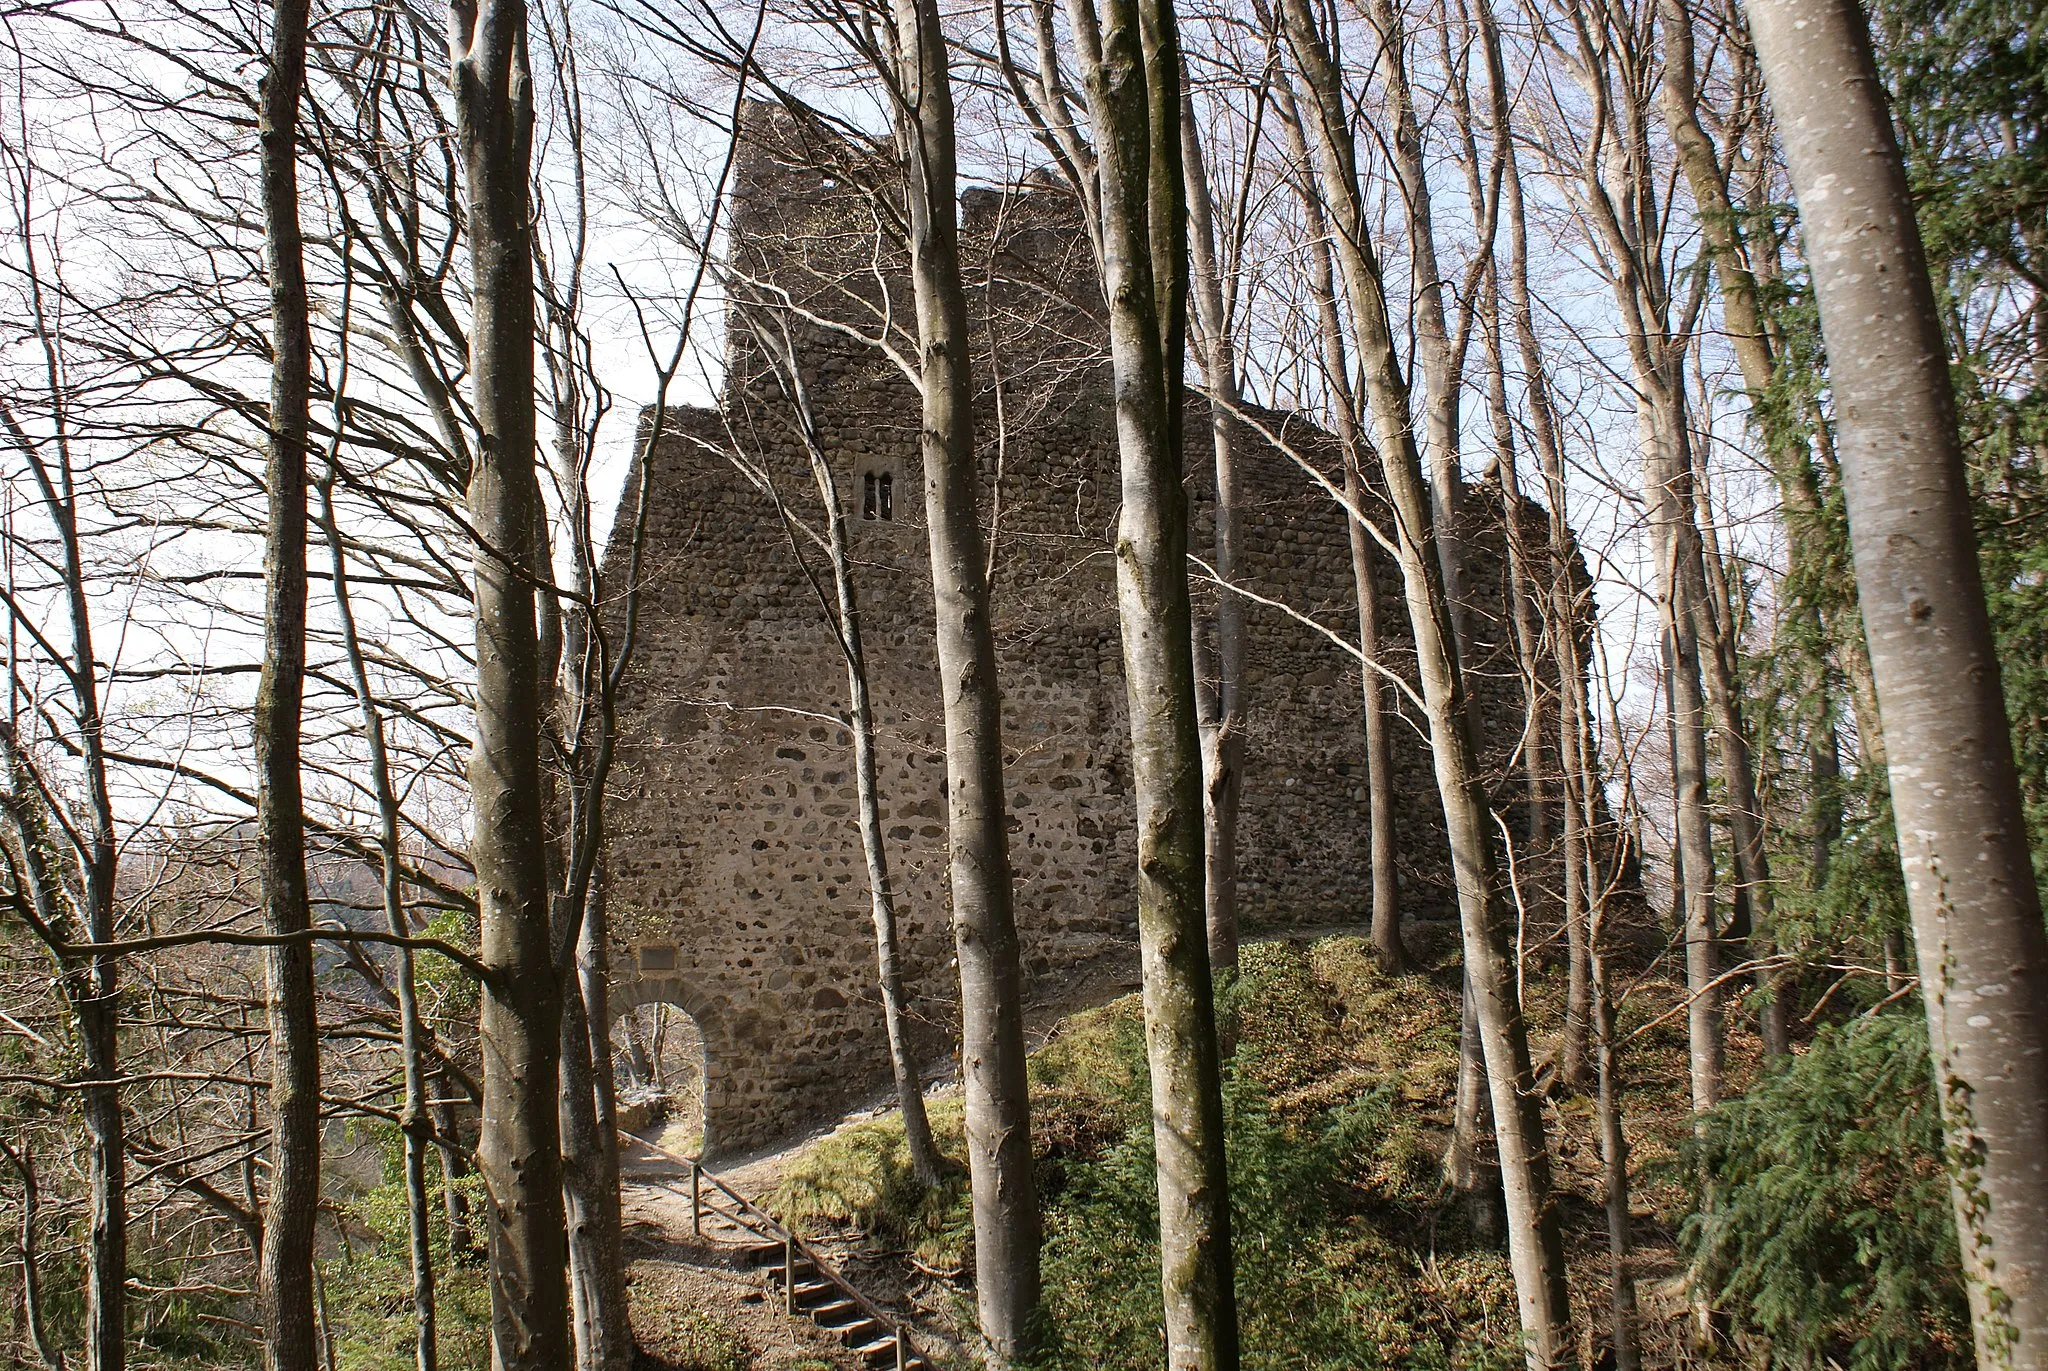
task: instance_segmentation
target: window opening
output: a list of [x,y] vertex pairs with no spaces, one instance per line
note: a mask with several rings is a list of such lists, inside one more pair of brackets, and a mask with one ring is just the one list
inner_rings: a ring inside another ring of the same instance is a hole
[[876,474],[871,472],[864,475],[863,482],[862,520],[872,520],[877,519],[878,503],[878,483]]
[[884,473],[879,476],[879,506],[880,518],[884,520],[893,520],[893,474]]

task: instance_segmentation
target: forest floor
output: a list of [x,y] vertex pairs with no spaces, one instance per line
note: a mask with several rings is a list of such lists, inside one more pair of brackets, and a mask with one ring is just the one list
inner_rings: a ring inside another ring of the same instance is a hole
[[[644,1134],[656,1147],[631,1148],[622,1158],[626,1234],[635,1325],[646,1371],[831,1371],[859,1365],[844,1349],[804,1319],[788,1318],[757,1272],[737,1264],[735,1234],[692,1235],[687,1171],[671,1157],[687,1141],[656,1128]],[[1627,1041],[1625,1118],[1631,1147],[1635,1254],[1646,1366],[1691,1365],[1685,1345],[1688,1314],[1669,1215],[1679,1211],[1680,1189],[1671,1164],[1687,1125],[1683,1016],[1669,1013],[1682,997],[1665,977],[1652,934],[1620,983],[1629,992],[1620,1016]],[[921,1345],[942,1353],[972,1328],[972,1291],[944,1259],[928,1263],[906,1244],[867,1232],[852,1218],[811,1215],[796,1222],[871,1300],[906,1315]],[[1597,1366],[1607,1324],[1607,1240],[1591,1099],[1561,1095],[1546,1107],[1579,1327],[1585,1329],[1584,1364]],[[1455,929],[1433,922],[1412,931],[1410,944],[1426,967],[1409,992],[1369,994],[1356,1007],[1359,1043],[1420,1044],[1423,1034],[1455,1033]],[[799,1137],[718,1166],[719,1177],[751,1199],[781,1214],[793,1176],[801,1186],[827,1139],[843,1141],[898,1127],[889,1096]],[[1135,958],[1076,977],[1027,1015],[1034,1053],[1102,1005],[1112,1014],[1136,986]],[[1532,1047],[1540,1062],[1554,1047],[1564,990],[1562,975],[1533,972],[1524,993],[1532,1019]],[[1448,1127],[1448,1103],[1438,1092],[1401,1087],[1402,1108],[1413,1111],[1423,1147],[1439,1147]],[[1754,1070],[1755,1043],[1731,1015],[1728,1067],[1730,1089],[1739,1089]],[[1434,1266],[1435,1227],[1454,1200],[1442,1196],[1397,1221],[1429,1232],[1425,1266]],[[1300,946],[1365,930],[1347,927],[1288,930],[1259,937]],[[941,1078],[927,1091],[936,1115],[957,1097],[957,1082]],[[1369,1048],[1360,1064],[1366,1073],[1388,1066]],[[1491,1312],[1512,1319],[1512,1307]]]

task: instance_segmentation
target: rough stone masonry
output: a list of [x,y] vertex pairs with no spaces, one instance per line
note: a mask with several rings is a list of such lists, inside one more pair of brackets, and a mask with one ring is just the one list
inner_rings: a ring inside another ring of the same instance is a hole
[[[902,255],[884,226],[893,187],[876,153],[756,106],[734,176],[728,294],[753,306],[727,311],[727,376],[716,408],[672,410],[651,455],[636,648],[620,704],[621,754],[610,801],[609,898],[617,945],[615,1007],[667,1000],[693,1016],[704,1041],[704,1155],[746,1151],[832,1115],[889,1081],[852,764],[844,664],[820,596],[830,594],[829,566],[803,530],[822,526],[793,411],[752,330],[787,328],[848,515],[878,731],[881,802],[919,1048],[935,1062],[956,1042],[957,996],[948,908],[942,732],[918,443],[920,402],[902,364],[915,350]],[[964,194],[963,260],[977,335],[978,431],[1003,695],[1010,838],[1028,995],[1049,1000],[1086,968],[1127,962],[1135,940],[1135,853],[1111,551],[1119,492],[1102,304],[1088,241],[1065,190],[1037,182]],[[1296,414],[1255,410],[1244,416],[1242,585],[1260,599],[1248,611],[1241,910],[1253,928],[1365,921],[1370,889],[1360,667],[1328,635],[1356,642],[1357,612],[1343,511],[1310,471],[1342,485],[1336,442]],[[1528,821],[1512,759],[1524,727],[1524,690],[1511,648],[1498,491],[1467,486],[1470,618],[1479,651],[1468,669],[1499,807],[1518,839]],[[1410,916],[1448,913],[1451,896],[1442,820],[1418,710],[1393,701],[1403,897]],[[1192,550],[1206,558],[1213,510],[1207,405],[1191,396],[1185,421]],[[1411,680],[1414,666],[1397,572],[1380,557],[1384,662]],[[633,525],[636,466],[613,533],[606,576],[620,578]],[[1541,548],[1543,510],[1529,508],[1529,545]],[[1197,618],[1217,592],[1196,573]]]

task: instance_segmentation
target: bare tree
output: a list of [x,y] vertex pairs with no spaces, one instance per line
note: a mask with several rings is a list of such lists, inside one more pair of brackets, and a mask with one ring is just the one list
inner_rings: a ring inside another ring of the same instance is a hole
[[1671,743],[1676,834],[1673,900],[1685,943],[1690,1059],[1694,1108],[1709,1109],[1720,1099],[1725,1048],[1706,735],[1710,704],[1709,675],[1723,664],[1720,623],[1708,604],[1704,554],[1694,492],[1695,466],[1683,363],[1703,295],[1696,277],[1690,298],[1679,299],[1664,255],[1668,232],[1650,141],[1648,105],[1652,70],[1640,27],[1622,10],[1568,11],[1574,48],[1567,59],[1591,106],[1577,145],[1555,152],[1562,174],[1575,181],[1622,321],[1635,397],[1644,507],[1648,515]]
[[[298,156],[299,105],[304,84],[309,5],[303,0],[276,0],[271,9],[271,56],[260,97],[260,140],[266,260],[271,288],[272,363],[269,443],[265,471],[268,502],[264,654],[255,705],[255,750],[259,775],[257,816],[260,890],[266,931],[286,938],[310,928],[300,751],[306,648],[308,469],[312,343],[299,211]],[[320,1195],[320,1045],[311,942],[301,938],[269,948],[267,955],[273,1113],[270,1193],[264,1214],[259,1278],[267,1365],[279,1371],[313,1371],[319,1362],[315,1336],[314,1245]]]
[[876,940],[878,981],[891,1062],[913,1175],[922,1186],[937,1185],[944,1172],[925,1106],[921,1073],[910,1039],[909,1009],[897,936],[898,921],[883,826],[876,757],[876,728],[847,513],[816,419],[801,362],[789,330],[766,309],[748,309],[750,333],[774,363],[810,466],[824,524],[823,536],[791,517],[774,487],[772,470],[748,469],[747,477],[768,489],[789,527],[793,552],[802,560],[797,528],[824,545],[834,588],[830,601],[811,577],[846,664],[848,683],[847,720],[853,741],[859,826]]
[[1894,810],[1915,933],[1957,1222],[1981,1368],[2048,1366],[2048,1168],[2039,1141],[2048,1134],[2048,942],[2043,928],[1975,542],[1945,342],[1903,164],[1861,9],[1850,0],[1756,0],[1749,15],[1797,197],[1829,356],[1841,468],[1869,651],[1887,739]]
[[[1138,838],[1139,929],[1158,1188],[1165,1333],[1169,1367],[1230,1371],[1240,1362],[1218,1052],[1207,938],[1202,763],[1192,650],[1183,462],[1184,358],[1188,276],[1182,133],[1182,62],[1173,6],[1153,0],[1070,0],[1067,7],[1092,141],[1091,176],[1084,177],[1109,317],[1123,501],[1116,538],[1117,595],[1122,633]],[[1063,98],[1045,98],[1038,106],[1047,125],[1068,118]],[[1040,71],[1040,95],[1052,97],[1054,74]]]
[[1508,1216],[1508,1237],[1530,1366],[1553,1367],[1567,1355],[1569,1319],[1560,1230],[1551,1192],[1548,1152],[1495,878],[1493,838],[1478,771],[1465,685],[1430,500],[1414,436],[1408,386],[1396,353],[1381,272],[1369,234],[1341,77],[1321,25],[1305,0],[1287,0],[1284,8],[1286,41],[1308,92],[1319,185],[1331,222],[1363,377],[1377,432],[1380,466],[1394,515],[1397,548],[1426,706],[1434,764],[1455,867],[1469,1006],[1484,1053]]
[[[1193,90],[1182,76],[1182,154],[1188,211],[1192,298],[1188,313],[1209,405],[1215,488],[1213,547],[1215,576],[1227,586],[1236,580],[1242,502],[1237,471],[1238,413],[1242,400],[1233,324],[1218,256],[1216,209],[1201,140]],[[1244,710],[1245,630],[1242,597],[1220,592],[1216,603],[1214,681],[1197,702],[1203,714],[1206,924],[1211,973],[1236,968],[1238,940],[1237,885],[1237,834],[1245,765]]]
[[[10,717],[0,735],[0,764],[4,764],[9,863],[16,910],[51,952],[78,1029],[89,1190],[85,1296],[85,1362],[91,1371],[120,1371],[126,1364],[127,1217],[125,1111],[121,1095],[120,960],[92,946],[115,941],[118,847],[105,734],[100,659],[95,655],[93,614],[80,526],[80,495],[67,357],[30,224],[28,172],[18,160],[11,181],[29,305],[28,322],[43,377],[41,422],[32,430],[11,402],[0,401],[0,430],[30,475],[36,499],[50,526],[68,645],[45,640],[67,693],[84,802],[77,818],[63,811],[62,789],[21,746],[13,704],[18,682],[9,679]],[[27,608],[10,596],[10,620],[25,621]]]
[[[1310,256],[1322,376],[1332,393],[1332,418],[1345,455],[1343,494],[1349,512],[1347,531],[1359,625],[1359,652],[1369,662],[1380,661],[1382,607],[1378,587],[1376,535],[1364,516],[1367,486],[1364,463],[1375,458],[1365,431],[1371,426],[1352,384],[1338,297],[1329,223],[1313,180],[1314,172],[1291,82],[1284,78],[1274,82],[1274,98],[1283,123]],[[1407,970],[1410,959],[1400,929],[1401,907],[1395,786],[1389,729],[1389,687],[1383,672],[1368,667],[1362,671],[1362,715],[1367,757],[1373,942],[1383,969],[1393,974]]]
[[476,537],[474,601],[477,633],[476,738],[470,774],[483,957],[493,972],[483,995],[484,1117],[476,1155],[490,1195],[493,1356],[499,1371],[558,1371],[573,1361],[558,1119],[563,939],[553,925],[540,752],[543,725],[535,585],[547,574],[535,547],[541,512],[535,460],[533,241],[528,186],[534,113],[524,0],[456,0],[450,7],[450,54],[457,115],[456,145],[466,183],[474,316],[470,352],[477,445],[468,483],[468,515]]
[[962,1006],[962,1069],[976,1241],[976,1297],[982,1334],[997,1361],[1007,1364],[1029,1354],[1040,1295],[1040,1221],[1033,1164],[1023,1031],[1021,972],[1006,824],[999,686],[987,580],[988,564],[979,517],[967,310],[959,263],[954,104],[948,52],[936,0],[892,0],[893,38],[898,57],[894,117],[904,176],[923,421],[920,439],[946,740],[950,876]]

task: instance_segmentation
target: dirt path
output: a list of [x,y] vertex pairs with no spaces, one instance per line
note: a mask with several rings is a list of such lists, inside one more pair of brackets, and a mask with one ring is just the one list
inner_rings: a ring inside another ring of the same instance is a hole
[[[688,1162],[644,1137],[621,1146],[622,1209],[636,1334],[643,1349],[642,1371],[853,1371],[862,1364],[833,1338],[806,1319],[785,1314],[778,1289],[742,1260],[742,1250],[760,1240],[720,1216],[701,1214],[693,1232]],[[954,1296],[950,1288],[922,1277],[896,1254],[875,1249],[859,1232],[811,1235],[809,1239],[864,1296],[907,1319],[921,1348],[943,1353],[954,1335]],[[843,1117],[764,1150],[722,1163],[715,1169],[718,1180],[763,1207],[790,1162],[818,1139],[893,1109],[893,1092]]]
[[[790,1317],[759,1271],[745,1264],[740,1254],[745,1235],[717,1218],[693,1232],[688,1168],[644,1145],[625,1145],[621,1157],[622,1213],[635,1333],[642,1349],[641,1371],[838,1371],[858,1364],[836,1341],[805,1319]],[[742,1193],[756,1199],[770,1187],[789,1156],[808,1143],[807,1139],[753,1160],[726,1178]]]

